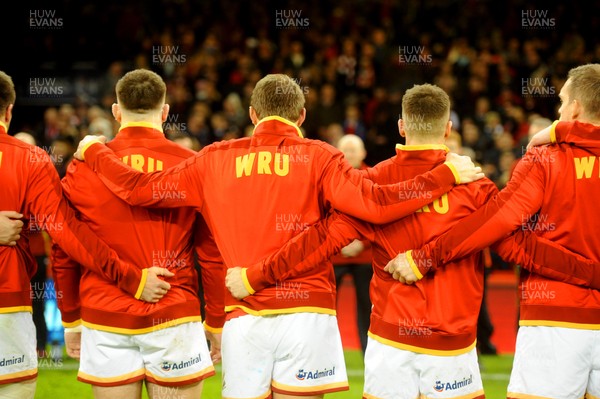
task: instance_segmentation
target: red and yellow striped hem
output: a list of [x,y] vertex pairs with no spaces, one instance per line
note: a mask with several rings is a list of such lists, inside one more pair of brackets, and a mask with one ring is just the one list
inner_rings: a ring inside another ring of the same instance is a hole
[[146,371],[142,368],[135,371],[117,376],[111,377],[99,377],[88,374],[79,370],[78,374],[77,379],[82,382],[91,384],[92,385],[108,387],[115,386],[123,385],[142,380],[145,378]]
[[368,334],[369,337],[382,344],[393,347],[397,349],[405,350],[417,353],[438,356],[455,356],[464,354],[470,352],[476,345],[476,340],[470,345],[465,348],[458,349],[452,350],[439,350],[427,348],[419,347],[411,345],[401,343],[384,338],[377,335],[369,331]]
[[13,373],[5,374],[0,375],[0,385],[19,382],[37,378],[38,373],[38,369],[36,368],[21,371]]
[[172,327],[191,322],[202,322],[201,316],[189,316],[187,317],[183,317],[175,320],[171,320],[167,322],[148,327],[136,329],[125,328],[96,324],[85,321],[81,323],[87,328],[108,332],[120,334],[132,335],[143,334],[160,330],[167,328]]
[[32,307],[30,306],[15,306],[13,307],[6,307],[0,308],[0,314],[11,313],[27,312],[32,313]]
[[344,381],[314,386],[295,386],[279,383],[273,380],[271,384],[274,392],[282,394],[291,395],[317,395],[335,392],[348,390],[349,386],[348,381]]
[[216,374],[214,367],[211,365],[202,370],[192,374],[168,378],[156,375],[147,370],[146,371],[146,376],[148,381],[154,383],[158,385],[171,386],[179,386],[186,385],[201,381],[212,376]]
[[542,396],[540,396],[528,394],[509,392],[507,394],[507,399],[551,399],[553,398]]

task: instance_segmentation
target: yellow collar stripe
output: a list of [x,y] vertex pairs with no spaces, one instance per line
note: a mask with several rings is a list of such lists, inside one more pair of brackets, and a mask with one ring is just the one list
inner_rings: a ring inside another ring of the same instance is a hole
[[123,124],[121,126],[119,130],[120,131],[123,129],[130,127],[139,127],[152,128],[157,130],[161,132],[163,132],[162,126],[154,124],[155,123],[147,122],[140,121],[138,122],[131,122]]
[[434,150],[443,150],[446,152],[450,152],[449,148],[445,145],[441,144],[430,144],[412,145],[408,145],[396,144],[396,149],[404,151],[411,151]]
[[275,120],[283,123],[293,127],[295,128],[299,136],[299,137],[304,138],[304,137],[300,129],[295,123],[288,120],[284,118],[277,116],[269,116],[262,119],[255,125],[255,129],[263,122]]

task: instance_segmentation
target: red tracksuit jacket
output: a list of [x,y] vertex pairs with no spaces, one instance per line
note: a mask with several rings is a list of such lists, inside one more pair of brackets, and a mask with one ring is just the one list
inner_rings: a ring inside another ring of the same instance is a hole
[[[86,267],[110,280],[117,282],[120,288],[132,295],[142,291],[142,273],[138,268],[120,261],[115,253],[94,235],[85,224],[78,222],[73,211],[63,197],[59,177],[48,155],[40,148],[29,145],[7,134],[5,126],[0,125],[0,179],[2,183],[0,199],[0,209],[9,209],[19,211],[28,222],[24,230],[39,231],[44,230],[75,259]],[[5,313],[31,311],[30,285],[29,281],[36,269],[36,264],[30,251],[26,235],[15,247],[0,246],[0,272],[3,281],[0,287],[0,312]]]
[[[214,236],[227,267],[234,267],[259,261],[282,246],[287,241],[326,215],[331,207],[374,222],[384,222],[408,215],[431,201],[426,198],[414,198],[409,195],[414,185],[421,186],[435,198],[454,187],[455,177],[450,167],[443,165],[413,180],[389,186],[379,186],[366,179],[345,160],[342,153],[328,144],[319,141],[304,139],[298,127],[291,122],[279,117],[266,117],[258,123],[252,137],[220,142],[206,147],[195,156],[175,168],[150,174],[140,173],[124,165],[108,147],[96,144],[84,149],[85,160],[111,190],[130,204],[167,207],[193,206],[201,212]],[[242,301],[237,300],[226,292],[226,310],[233,316],[242,312],[259,315],[313,311],[335,315],[335,283],[332,267],[326,267],[298,276],[285,287],[269,287]],[[264,287],[254,284],[252,275],[247,275],[245,281],[250,292]]]
[[[25,143],[8,135],[6,127],[0,123],[0,209],[13,210],[23,213],[26,223],[21,238],[14,247],[0,246],[0,313],[32,312],[30,280],[35,273],[37,265],[29,246],[28,231],[37,232],[44,230],[75,259],[87,268],[117,284],[123,290],[132,295],[141,295],[143,284],[141,271],[136,267],[120,261],[115,252],[93,234],[87,226],[76,219],[75,214],[63,197],[59,176],[47,153],[40,148]],[[37,371],[31,375],[5,376],[0,383],[11,383],[31,379],[37,377]]]
[[[136,300],[123,292],[110,281],[102,276],[85,269],[80,274],[80,269],[55,245],[53,249],[52,266],[57,288],[64,294],[58,303],[65,326],[77,325],[81,318],[87,327],[126,334],[139,334],[191,321],[200,321],[197,274],[194,265],[194,252],[198,254],[206,301],[206,327],[218,332],[224,322],[224,275],[221,258],[204,220],[191,208],[166,209],[162,210],[130,206],[111,193],[92,170],[84,163],[74,160],[69,167],[62,183],[65,196],[78,212],[80,219],[86,223],[94,233],[120,254],[122,259],[147,267],[153,266],[166,267],[176,274],[167,281],[172,285],[170,290],[158,303],[149,303]],[[166,139],[161,128],[141,122],[122,126],[116,138],[107,144],[123,162],[142,172],[149,172],[171,167],[196,154]]]
[[[597,197],[600,193],[599,178],[600,130],[598,126],[576,122],[554,122],[553,127],[554,140],[565,141],[572,144],[561,144],[535,148],[527,153],[517,165],[507,186],[491,201],[444,236],[418,250],[412,251],[410,255],[414,261],[414,269],[423,274],[429,270],[423,264],[430,263],[434,270],[441,264],[466,255],[523,226],[532,229],[536,235],[553,241],[578,254],[596,262],[600,261],[600,238],[596,232],[600,231],[600,214],[597,207]],[[573,328],[600,329],[600,292],[597,283],[593,285],[596,289],[573,285],[550,279],[538,273],[522,273],[520,284],[520,325],[533,326],[557,326]],[[584,268],[575,272],[584,273],[591,278],[599,272],[597,263],[594,267]]]
[[[264,283],[275,284],[308,273],[353,239],[362,237],[372,241],[374,274],[371,284],[370,293],[373,304],[369,336],[385,344],[416,352],[443,355],[455,355],[469,351],[475,345],[477,320],[483,292],[483,265],[480,252],[462,258],[413,285],[407,285],[397,282],[383,269],[391,258],[413,246],[419,246],[439,236],[453,226],[460,226],[463,218],[471,214],[497,193],[497,188],[490,180],[485,179],[466,185],[458,186],[413,214],[393,223],[381,225],[372,225],[338,213],[334,213],[292,240],[276,253],[250,267],[262,275]],[[535,235],[520,233],[493,246],[505,259],[523,263],[525,267],[539,269],[540,259],[550,259],[557,271],[582,266],[588,267],[591,263],[542,240],[537,241]],[[381,184],[408,178],[431,169],[445,159],[446,146],[398,146],[396,156],[367,171],[370,178]],[[577,277],[568,277],[569,282],[578,282]],[[416,186],[413,196],[422,194]],[[530,249],[538,254],[533,256],[526,253]]]

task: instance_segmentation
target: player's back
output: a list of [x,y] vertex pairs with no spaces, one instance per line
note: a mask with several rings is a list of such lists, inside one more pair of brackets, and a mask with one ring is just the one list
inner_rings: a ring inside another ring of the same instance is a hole
[[[73,160],[63,181],[64,193],[92,231],[118,253],[121,258],[129,263],[148,267],[155,266],[168,268],[176,274],[168,280],[172,287],[167,295],[156,304],[139,301],[119,289],[115,284],[88,270],[84,270],[81,285],[82,317],[84,321],[101,326],[116,326],[132,330],[152,327],[194,314],[199,316],[198,282],[194,264],[194,237],[196,226],[196,213],[192,208],[156,209],[129,206],[111,193],[96,175],[83,163]],[[149,172],[169,168],[194,155],[194,152],[170,141],[158,130],[132,124],[120,130],[115,139],[107,144],[125,163],[140,171]]]
[[35,187],[36,182],[48,185],[52,183],[49,173],[55,173],[54,179],[58,182],[58,175],[51,162],[49,157],[41,148],[32,146],[0,131],[0,178],[1,184],[0,209],[18,211],[24,215],[25,223],[21,238],[14,247],[0,246],[0,273],[4,276],[0,280],[0,312],[17,311],[31,310],[31,296],[28,282],[36,270],[36,263],[29,248],[28,233],[30,229],[39,229],[44,224],[54,223],[51,219],[51,215],[46,216],[38,215],[30,207],[30,197],[36,194]]
[[[413,351],[428,353],[432,350],[466,351],[471,349],[476,340],[476,324],[483,293],[483,267],[480,253],[465,257],[442,268],[413,285],[399,284],[384,268],[397,254],[423,245],[441,235],[480,207],[498,189],[488,178],[470,184],[458,186],[437,199],[431,198],[431,193],[420,187],[412,187],[412,195],[428,197],[434,200],[415,213],[392,223],[372,226],[373,256],[374,274],[370,290],[373,304],[370,331],[373,338]],[[419,146],[398,146],[396,156],[377,165],[368,171],[370,179],[380,184],[406,180],[430,170],[445,160],[447,148],[441,145],[423,145]]]
[[[532,160],[538,164],[533,167],[540,171],[537,175],[544,185],[542,204],[539,212],[533,215],[522,215],[526,226],[534,230],[536,234],[553,241],[583,256],[596,261],[600,261],[600,236],[594,233],[600,230],[600,214],[598,210],[598,198],[600,194],[600,152],[599,129],[593,125],[575,122],[572,128],[578,130],[577,134],[587,141],[581,146],[563,144],[535,149]],[[536,274],[524,272],[521,281],[521,311],[520,316],[522,325],[559,325],[576,327],[581,324],[591,324],[600,325],[600,291],[569,284],[546,278]]]
[[[323,198],[320,178],[335,149],[320,141],[304,139],[295,125],[279,121],[268,129],[259,129],[264,122],[259,125],[252,137],[213,144],[206,155],[211,160],[204,164],[202,191],[206,202],[202,212],[214,235],[228,267],[251,264],[264,258],[274,252],[290,239],[323,217],[328,207]],[[331,262],[309,273],[286,280],[284,284],[268,287],[239,302],[229,295],[226,300],[230,310],[238,308],[254,313],[269,314],[278,309],[305,308],[324,313],[335,313],[335,284]]]

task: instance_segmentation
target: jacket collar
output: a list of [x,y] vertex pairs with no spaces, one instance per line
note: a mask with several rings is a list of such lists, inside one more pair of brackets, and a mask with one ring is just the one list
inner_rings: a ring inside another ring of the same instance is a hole
[[118,135],[122,137],[137,137],[143,135],[146,137],[153,137],[164,138],[162,127],[153,123],[140,121],[141,122],[131,122],[124,124],[122,124],[119,130]]
[[409,145],[408,145],[397,144],[396,149],[397,159],[403,162],[406,161],[410,161],[434,163],[445,161],[446,155],[450,150],[446,145],[440,144]]
[[288,136],[298,136],[302,138],[304,137],[299,127],[294,123],[284,118],[277,116],[269,116],[260,120],[256,125],[253,132],[253,135],[259,134],[272,134]]

